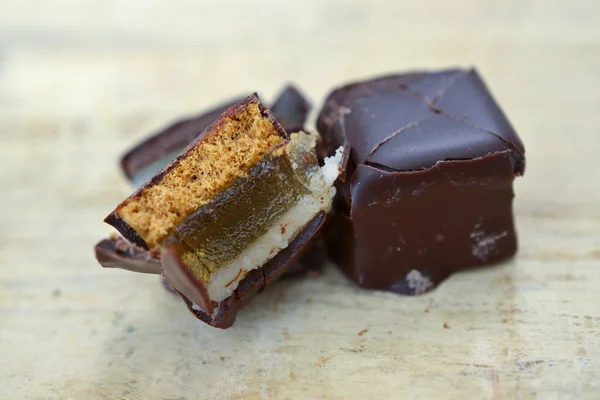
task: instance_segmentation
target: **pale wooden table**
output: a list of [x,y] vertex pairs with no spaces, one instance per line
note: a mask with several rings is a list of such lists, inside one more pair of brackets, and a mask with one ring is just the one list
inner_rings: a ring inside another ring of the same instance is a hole
[[[0,399],[161,399],[448,398],[503,399],[600,398],[600,4],[597,0],[581,1],[463,0],[430,2],[305,0],[301,2],[229,1],[167,1],[151,7],[148,1],[67,0],[46,2],[3,0],[0,9]],[[92,245],[111,231],[101,220],[130,190],[117,169],[118,156],[127,146],[173,118],[256,88],[270,101],[285,80],[295,81],[318,104],[333,85],[359,77],[411,68],[474,64],[478,67],[525,141],[528,160],[526,176],[516,183],[516,210],[521,249],[515,261],[488,269],[455,275],[430,295],[413,298],[359,290],[331,267],[323,278],[284,282],[271,288],[241,313],[233,329],[215,330],[193,319],[177,299],[163,291],[155,277],[101,269],[93,258]]]

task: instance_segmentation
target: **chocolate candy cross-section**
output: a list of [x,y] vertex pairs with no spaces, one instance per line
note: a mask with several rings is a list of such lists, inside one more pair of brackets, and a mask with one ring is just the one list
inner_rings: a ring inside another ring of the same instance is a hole
[[123,236],[101,241],[96,247],[96,256],[101,265],[146,273],[160,273],[182,298],[196,317],[215,327],[226,328],[232,324],[238,309],[267,285],[286,272],[310,244],[325,224],[335,193],[333,185],[339,174],[342,150],[338,149],[333,157],[326,158],[320,167],[316,153],[317,135],[300,132],[288,134],[269,109],[262,104],[255,93],[228,108],[211,124],[196,136],[183,152],[118,205],[104,221],[116,228]]
[[513,178],[523,174],[525,166],[525,146],[475,70],[452,69],[438,72],[420,72],[387,76],[344,86],[330,93],[316,123],[328,150],[344,145],[343,172],[337,187],[334,221],[328,236],[330,251],[345,273],[360,286],[406,294],[420,294],[432,288],[455,271],[489,264],[512,257],[518,248],[512,213]]

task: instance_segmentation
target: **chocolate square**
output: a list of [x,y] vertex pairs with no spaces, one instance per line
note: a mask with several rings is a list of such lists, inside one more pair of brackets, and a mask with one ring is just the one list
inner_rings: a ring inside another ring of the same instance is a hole
[[524,173],[525,161],[523,144],[475,70],[455,70],[431,73],[421,72],[389,76],[344,86],[330,94],[318,118],[318,128],[329,151],[343,144],[345,151],[345,173],[337,186],[336,212],[328,238],[332,255],[349,277],[362,287],[392,291],[403,294],[420,294],[432,288],[455,271],[489,264],[512,257],[518,248],[512,216],[513,178]]

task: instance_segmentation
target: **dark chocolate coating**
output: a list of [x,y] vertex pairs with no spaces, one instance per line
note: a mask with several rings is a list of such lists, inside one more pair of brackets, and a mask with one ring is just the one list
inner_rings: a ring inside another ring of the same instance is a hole
[[104,268],[118,268],[140,273],[161,274],[161,268],[160,261],[147,250],[138,247],[132,244],[121,237],[113,237],[115,238],[105,239],[99,242],[95,247],[95,254],[98,261]]
[[187,298],[201,308],[207,315],[211,315],[214,308],[206,287],[202,281],[196,278],[192,272],[181,259],[179,254],[175,248],[165,247],[161,254],[162,274],[164,278],[178,293]]
[[[242,280],[233,294],[218,304],[218,313],[214,316],[197,309],[193,308],[193,304],[205,300],[204,294],[199,297],[197,293],[205,293],[203,287],[191,292],[192,297],[186,296],[185,292],[179,291],[180,287],[188,288],[193,287],[197,288],[202,285],[190,275],[180,262],[173,262],[163,263],[163,273],[165,278],[176,290],[187,305],[189,310],[199,319],[212,326],[223,329],[229,328],[234,322],[238,310],[256,295],[263,291],[266,286],[280,278],[287,270],[310,246],[312,241],[316,238],[318,233],[323,229],[328,220],[328,215],[321,211],[307,225],[286,248],[282,250],[261,268],[250,271],[246,277]],[[170,274],[172,269],[181,270],[185,272]],[[181,280],[190,280],[182,283]],[[175,281],[171,280],[175,276]]]
[[[131,182],[138,172],[162,157],[174,152],[182,151],[224,112],[243,98],[239,98],[233,101],[229,102],[193,117],[180,120],[155,133],[132,148],[122,157],[121,162],[122,171]],[[303,130],[311,105],[293,85],[287,85],[277,97],[271,109],[275,117],[287,132],[291,133]]]
[[138,235],[136,231],[127,224],[116,211],[114,211],[105,218],[104,222],[114,227],[128,240],[135,245],[140,247],[146,250],[148,249],[146,242]]
[[326,244],[323,233],[319,233],[318,235],[300,257],[288,266],[282,279],[302,277],[307,275],[312,276],[318,276],[322,273],[329,258]]
[[288,133],[292,133],[304,130],[304,125],[310,111],[311,107],[310,103],[305,98],[293,85],[287,85],[279,95],[271,107],[273,113],[277,119]]
[[[378,164],[399,171],[425,169],[440,161],[448,159],[471,159],[509,148],[524,159],[524,147],[513,128],[496,103],[475,70],[450,70],[434,73],[416,73],[388,76],[360,83],[348,85],[334,91],[328,98],[318,118],[317,127],[329,147],[330,152],[346,143],[355,164]],[[455,144],[456,140],[461,140],[460,147]]]
[[334,221],[328,235],[331,254],[347,275],[362,287],[387,290],[404,294],[418,294],[432,288],[455,271],[488,264],[508,258],[516,252],[517,244],[512,215],[512,180],[523,173],[525,165],[523,144],[475,71],[448,70],[434,73],[423,72],[389,76],[346,86],[336,90],[329,96],[318,118],[318,128],[330,152],[341,145],[345,149],[344,173],[338,185]]

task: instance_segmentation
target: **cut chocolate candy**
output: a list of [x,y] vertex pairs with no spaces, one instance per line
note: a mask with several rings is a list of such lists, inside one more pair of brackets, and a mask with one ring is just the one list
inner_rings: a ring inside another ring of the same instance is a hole
[[[261,105],[255,94],[230,107],[173,161],[123,202],[107,217],[106,222],[112,225],[137,248],[138,253],[160,259],[163,276],[192,307],[196,316],[214,326],[225,327],[230,325],[241,303],[239,285],[253,285],[253,289],[244,289],[243,293],[256,293],[263,289],[256,285],[263,285],[283,273],[300,249],[304,249],[323,225],[335,191],[333,183],[339,173],[340,149],[335,157],[326,159],[323,167],[319,166],[315,152],[316,136],[300,132],[288,136],[269,110]],[[283,260],[273,270],[271,260]]]
[[[162,169],[179,154],[229,107],[236,103],[239,99],[215,108],[191,118],[181,120],[152,135],[135,146],[125,154],[121,160],[121,167],[123,172],[136,189],[138,187]],[[288,134],[300,131],[307,131],[304,127],[311,105],[299,91],[296,87],[290,84],[284,87],[276,99],[271,109],[275,117]],[[323,239],[318,239],[319,246],[308,251],[305,257],[296,261],[288,269],[286,275],[294,276],[311,271],[320,271],[323,267],[324,262]],[[130,260],[123,259],[126,255],[119,258],[124,261],[123,269],[130,269]],[[106,253],[106,243],[102,250]],[[113,258],[113,266],[117,259]]]
[[[122,171],[135,188],[138,187],[162,169],[179,154],[184,151],[187,146],[228,108],[240,100],[239,99],[215,108],[191,118],[184,119],[172,124],[152,135],[135,146],[126,153],[121,160]],[[141,272],[148,272],[154,270],[145,268],[144,259],[152,258],[152,254],[120,238],[112,238],[101,241],[96,247],[97,258],[104,267],[119,268]],[[276,118],[287,133],[291,133],[305,130],[304,126],[311,106],[294,85],[287,85],[277,97],[271,109]],[[324,241],[319,236],[316,246],[312,246],[302,258],[296,260],[286,268],[286,276],[297,276],[309,272],[322,270],[326,255]],[[160,266],[159,258],[154,258],[151,264]],[[163,280],[163,285],[171,291],[171,286]],[[122,251],[125,246],[129,251]],[[161,273],[159,268],[156,273]]]
[[523,144],[475,70],[448,70],[434,73],[421,72],[388,76],[345,86],[331,93],[319,115],[317,124],[327,148],[333,149],[343,145],[342,173],[335,202],[335,217],[328,235],[332,255],[348,276],[362,287],[386,290],[404,294],[418,294],[429,290],[455,271],[485,265],[511,257],[516,252],[517,244],[512,214],[513,178],[524,173],[525,161]]
[[[210,125],[227,109],[243,99],[239,98],[193,117],[180,120],[155,133],[132,148],[121,158],[121,169],[131,183],[137,188],[165,167],[178,155],[201,133]],[[280,93],[271,108],[273,114],[287,133],[292,133],[305,130],[304,125],[311,105],[293,85],[288,85]]]

